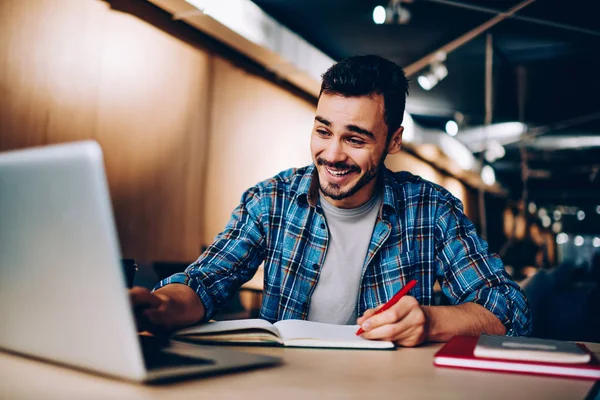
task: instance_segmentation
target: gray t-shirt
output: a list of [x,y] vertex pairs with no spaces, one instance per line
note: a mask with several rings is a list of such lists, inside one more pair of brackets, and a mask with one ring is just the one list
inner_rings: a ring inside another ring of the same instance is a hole
[[330,204],[321,193],[320,203],[324,211],[329,233],[329,238],[327,252],[316,287],[312,295],[307,320],[335,324],[356,324],[357,312],[356,314],[358,294],[362,276],[362,271],[382,199],[380,194],[374,196],[371,200],[359,207],[352,209],[341,209]]

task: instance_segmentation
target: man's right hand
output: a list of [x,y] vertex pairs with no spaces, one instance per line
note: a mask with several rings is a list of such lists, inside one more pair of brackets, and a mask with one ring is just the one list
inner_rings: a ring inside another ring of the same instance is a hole
[[187,326],[198,322],[204,317],[205,309],[197,294],[188,286],[180,284],[172,284],[164,287],[153,292],[141,287],[135,287],[129,290],[130,299],[135,316],[138,330],[142,331],[146,330],[155,333],[163,333]]

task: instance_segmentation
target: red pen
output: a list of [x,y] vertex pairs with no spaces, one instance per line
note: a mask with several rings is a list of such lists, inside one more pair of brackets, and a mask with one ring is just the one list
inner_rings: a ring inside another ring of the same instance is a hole
[[[411,280],[408,284],[397,293],[377,311],[373,315],[379,314],[388,309],[394,305],[416,285],[417,280]],[[362,334],[364,331],[361,326],[356,333],[357,336]]]

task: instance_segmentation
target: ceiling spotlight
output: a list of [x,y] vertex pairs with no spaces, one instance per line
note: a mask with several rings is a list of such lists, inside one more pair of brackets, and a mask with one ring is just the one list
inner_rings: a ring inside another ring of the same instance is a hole
[[409,23],[411,18],[411,14],[409,10],[405,7],[401,7],[399,1],[398,5],[395,10],[396,11],[396,15],[395,16],[398,24],[405,24]]
[[600,237],[594,237],[592,243],[594,245],[592,246],[596,248],[600,247]]
[[503,158],[506,153],[505,148],[496,140],[490,140],[487,144],[486,149],[484,153],[484,157],[488,162],[492,163],[499,159]]
[[553,217],[555,221],[559,221],[561,219],[562,213],[557,209],[558,210],[554,210],[553,215]]
[[551,224],[551,220],[549,216],[545,215],[541,218],[542,227],[546,228],[550,227]]
[[417,78],[418,83],[424,90],[429,91],[448,75],[448,71],[445,65],[441,61],[430,65],[430,69],[425,73],[421,75]]
[[446,53],[441,51],[435,54],[435,60],[429,65],[429,69],[418,77],[417,81],[422,88],[427,91],[430,90],[448,75],[448,70],[443,63],[446,59]]
[[448,135],[452,136],[456,136],[456,135],[458,132],[458,126],[457,122],[453,120],[449,120],[445,125],[445,130]]
[[556,238],[556,243],[559,244],[563,244],[568,242],[568,238],[569,239],[567,234],[563,232],[562,232],[558,234]]
[[401,4],[404,3],[411,3],[413,0],[389,0],[388,6],[384,7],[380,5],[375,7],[373,11],[373,20],[375,24],[406,24],[410,21],[411,15],[410,11],[406,7]]
[[596,206],[596,213],[599,214],[600,214],[600,205]]
[[375,24],[384,24],[386,20],[386,9],[382,6],[376,6],[373,11],[373,20]]
[[581,236],[579,235],[575,237],[574,242],[575,246],[579,247],[584,245],[584,238]]
[[489,165],[484,165],[481,171],[481,178],[484,183],[489,186],[493,185],[496,181],[494,169]]
[[562,230],[562,223],[560,222],[554,222],[551,227],[552,231],[555,233],[561,232]]
[[580,221],[584,220],[586,216],[585,212],[583,210],[579,210],[577,213],[577,219]]
[[437,81],[433,75],[429,73],[424,75],[420,75],[417,79],[417,80],[419,84],[424,90],[428,91],[432,89],[437,83]]

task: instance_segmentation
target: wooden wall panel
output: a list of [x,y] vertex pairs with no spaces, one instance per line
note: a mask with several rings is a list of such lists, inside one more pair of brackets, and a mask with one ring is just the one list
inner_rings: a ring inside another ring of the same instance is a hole
[[[98,0],[1,0],[0,5],[0,151],[45,144],[92,138],[102,144],[121,244],[124,256],[145,260],[189,261],[197,257],[202,244],[208,244],[224,227],[245,189],[285,169],[311,163],[309,143],[315,109],[314,104],[201,48],[182,41],[135,16],[110,9],[108,3]],[[431,166],[409,154],[404,153],[389,158],[387,165],[394,170],[406,169],[442,185],[447,183],[451,191],[464,201],[468,212],[467,192],[459,181],[451,182]]]
[[101,35],[102,23],[106,15],[105,4],[92,2],[82,4],[72,1],[32,1],[4,0],[0,5],[0,149],[11,149],[91,137],[92,129],[90,122],[94,119],[100,57],[92,53],[98,49],[94,46]]
[[213,239],[225,226],[245,190],[258,182],[268,178],[287,168],[303,166],[311,162],[309,144],[316,107],[305,100],[299,98],[270,82],[249,73],[216,56],[213,60],[214,88],[212,100],[211,129],[205,198],[203,204],[204,211],[203,227],[205,243],[210,243]]
[[105,25],[102,65],[102,81],[98,96],[96,137],[104,147],[111,150],[106,154],[107,170],[113,193],[113,200],[123,247],[130,255],[155,260],[191,260],[198,256],[201,244],[201,202],[207,132],[207,122],[209,86],[209,54],[187,45],[126,14],[113,12]]
[[0,151],[43,144],[91,138],[98,140],[103,148],[123,255],[144,260],[187,260],[197,257],[201,242],[201,204],[207,129],[209,82],[209,54],[180,41],[133,16],[111,10],[105,2],[88,0],[3,0],[0,4],[0,142]]

